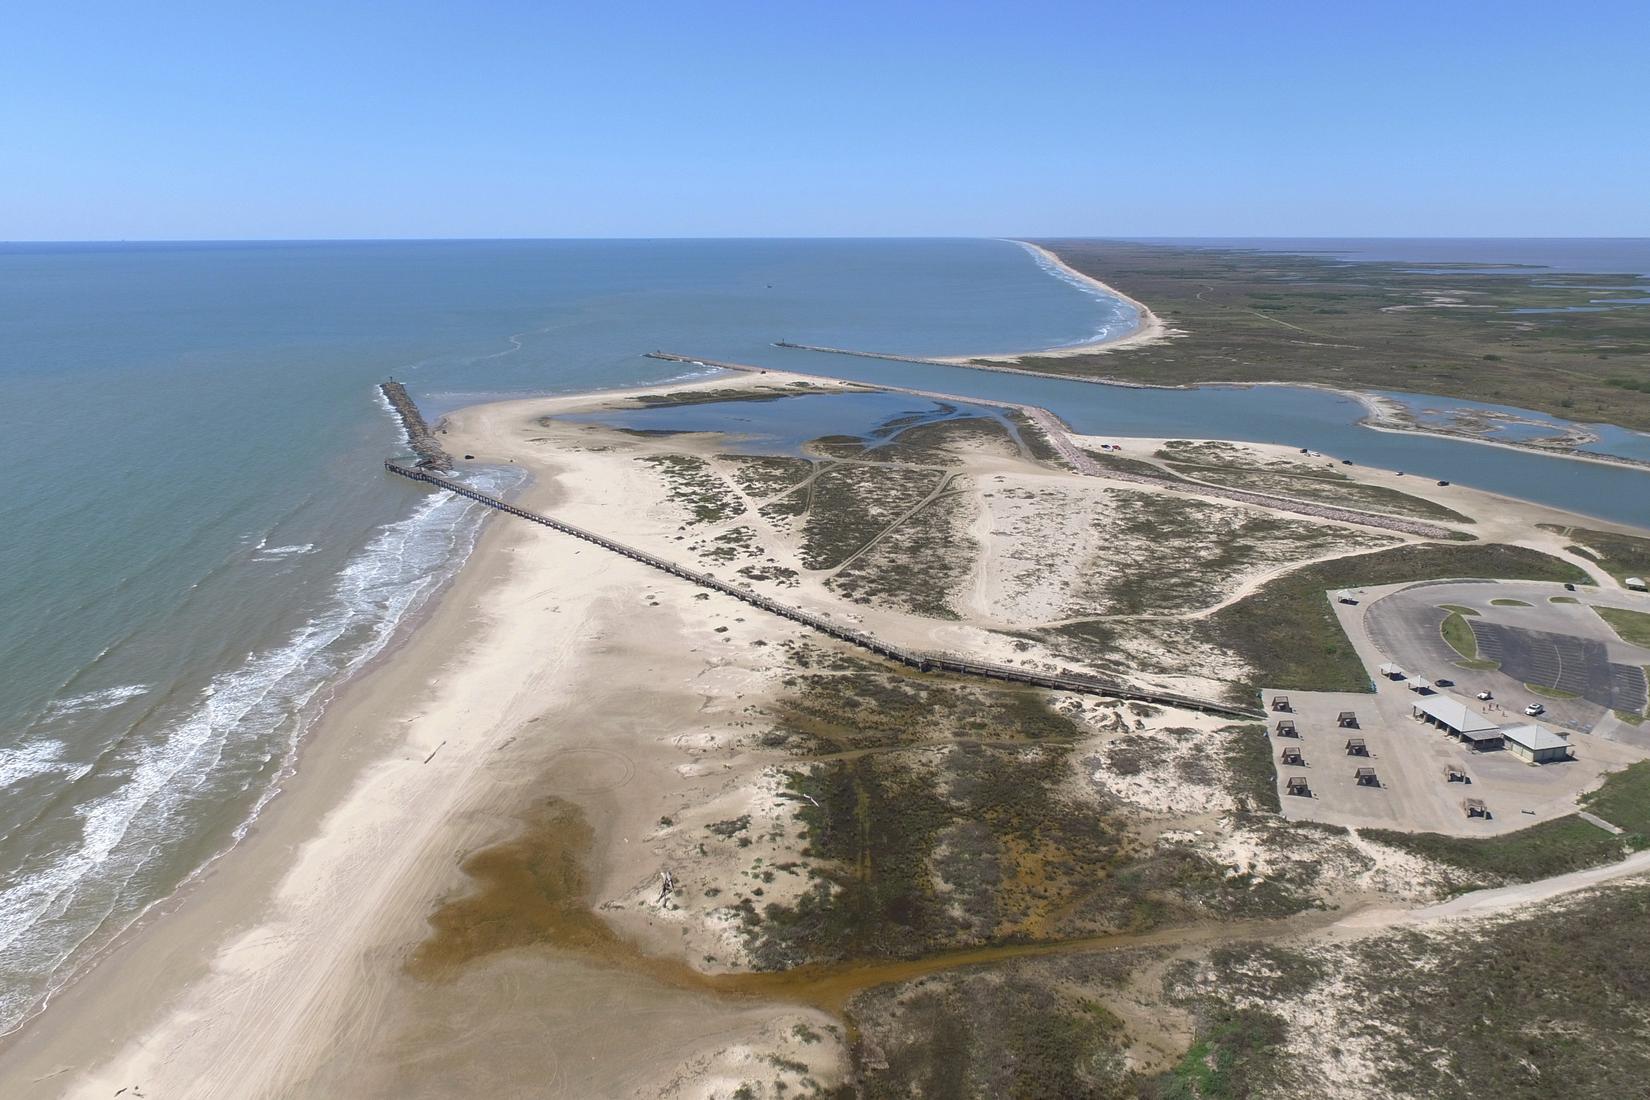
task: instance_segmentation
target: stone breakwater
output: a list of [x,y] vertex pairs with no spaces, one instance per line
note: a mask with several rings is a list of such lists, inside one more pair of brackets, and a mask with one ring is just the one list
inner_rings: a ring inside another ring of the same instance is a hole
[[402,424],[408,444],[418,458],[416,465],[420,468],[438,471],[453,469],[452,458],[439,443],[403,384],[391,380],[380,384],[380,390]]

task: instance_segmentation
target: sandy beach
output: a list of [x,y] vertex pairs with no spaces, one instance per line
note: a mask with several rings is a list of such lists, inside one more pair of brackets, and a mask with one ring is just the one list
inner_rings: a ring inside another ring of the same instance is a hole
[[[458,578],[395,648],[341,690],[302,752],[297,772],[245,841],[127,937],[0,1049],[7,1097],[165,1097],[730,1096],[745,1082],[828,1088],[849,1078],[846,1028],[835,1013],[857,991],[955,966],[943,957],[752,975],[751,941],[733,901],[793,904],[811,880],[773,869],[798,866],[803,829],[767,705],[793,699],[804,628],[556,532],[493,515]],[[943,476],[910,466],[955,508],[933,530],[963,566],[948,586],[959,615],[935,617],[882,599],[854,600],[840,570],[809,569],[786,517],[756,506],[764,494],[747,485],[723,516],[693,518],[716,497],[685,492],[694,464],[729,470],[725,438],[596,426],[565,415],[638,402],[859,389],[855,384],[772,371],[622,391],[500,402],[458,410],[438,427],[449,451],[529,470],[519,503],[647,550],[717,570],[760,560],[769,575],[751,586],[902,643],[1020,662],[1052,659],[1024,641],[1027,629],[1087,619],[1168,551],[1113,523],[1120,506],[1145,507],[1160,490],[1040,465],[1005,440],[963,440]],[[1201,620],[1291,567],[1393,544],[1394,535],[1290,513],[1288,534],[1217,577],[1219,602],[1185,607],[1186,622]],[[1252,841],[1221,833],[1236,804],[1212,786],[1164,784],[1164,772],[1107,779],[1108,799],[1199,825],[1184,841],[1235,867],[1257,858]],[[1481,534],[1568,556],[1561,537],[1530,526],[1560,513],[1359,468],[1358,481],[1466,510]],[[1065,697],[1058,704],[1095,743],[1173,728],[1187,759],[1204,754],[1225,720],[1160,708],[1126,722],[1117,701]],[[1113,627],[1138,619],[1124,676],[1195,694],[1234,658],[1211,649],[1198,675],[1185,669],[1188,639],[1150,634],[1152,616],[1119,615]],[[1371,872],[1337,871],[1330,889],[1391,904],[1432,897],[1426,875],[1387,882],[1396,863],[1382,855]],[[1192,486],[1172,500],[1242,524],[1252,512]],[[1214,924],[1164,929],[1137,943],[1190,944],[1239,933]],[[1290,447],[1224,444],[1260,463],[1300,464]],[[900,557],[881,535],[854,555],[883,553],[879,575],[898,576]],[[738,527],[756,531],[755,550],[719,541]],[[1128,451],[1149,457],[1171,441],[1133,439]],[[425,491],[389,478],[385,492]]]
[[1123,334],[1066,346],[1003,355],[950,357],[934,361],[961,364],[976,362],[1016,362],[1032,358],[1040,359],[1085,356],[1118,349],[1153,344],[1173,337],[1177,333],[1144,303],[1095,278],[1073,268],[1052,251],[1027,241],[1014,240],[1069,280],[1088,285],[1108,296],[1125,302],[1137,311],[1139,318],[1138,326]]
[[[600,841],[591,859],[596,893],[658,893],[658,860],[644,850],[667,790],[672,801],[715,793],[722,767],[705,765],[706,790],[691,782],[696,759],[715,756],[737,700],[762,688],[759,675],[718,675],[720,651],[748,629],[738,604],[696,601],[692,589],[576,541],[494,518],[453,586],[397,650],[343,690],[304,749],[297,773],[244,842],[113,950],[0,1049],[0,1078],[9,1097],[109,1096],[126,1087],[151,1095],[204,1097],[476,1094],[589,1096],[698,1095],[726,1070],[736,1082],[755,1053],[796,1045],[785,1036],[802,1019],[824,1030],[831,1021],[818,1012],[728,1000],[541,948],[502,953],[447,983],[414,980],[405,969],[440,901],[469,887],[457,864],[463,854],[516,835],[547,796],[577,806]],[[449,438],[483,453],[507,452],[522,412],[506,403],[454,416]],[[576,515],[577,454],[540,465],[523,501]],[[643,919],[627,922],[627,934],[672,948],[678,932]],[[830,1078],[834,1047],[787,1052]],[[626,1055],[599,1058],[622,1033]],[[770,639],[784,628],[761,623]]]

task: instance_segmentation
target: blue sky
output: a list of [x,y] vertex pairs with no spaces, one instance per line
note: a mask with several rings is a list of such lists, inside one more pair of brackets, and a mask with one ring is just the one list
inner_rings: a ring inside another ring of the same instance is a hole
[[511,236],[970,235],[1650,235],[1650,132],[1641,80],[1650,52],[1650,4],[1391,3],[673,3],[160,3],[12,0],[0,38],[0,239]]

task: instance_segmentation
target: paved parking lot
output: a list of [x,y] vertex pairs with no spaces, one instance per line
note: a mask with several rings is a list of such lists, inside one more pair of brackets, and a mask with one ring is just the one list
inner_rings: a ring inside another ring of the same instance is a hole
[[[1395,660],[1409,672],[1433,679],[1459,677],[1459,684],[1437,693],[1474,707],[1495,723],[1512,726],[1527,721],[1520,712],[1530,693],[1502,672],[1460,670],[1438,632],[1440,602],[1484,608],[1482,617],[1527,631],[1543,620],[1559,620],[1567,637],[1591,637],[1615,663],[1637,648],[1596,636],[1603,622],[1584,605],[1546,605],[1547,596],[1564,593],[1561,586],[1450,582],[1436,585],[1392,586],[1360,592],[1357,605],[1332,604],[1376,687],[1372,693],[1262,692],[1269,709],[1279,693],[1289,697],[1290,711],[1267,710],[1269,731],[1281,717],[1294,720],[1299,738],[1270,737],[1284,816],[1355,827],[1378,827],[1471,836],[1506,832],[1574,812],[1576,797],[1607,773],[1650,756],[1650,723],[1632,728],[1586,700],[1570,701],[1569,708],[1612,736],[1567,730],[1575,758],[1569,762],[1532,766],[1506,750],[1475,753],[1439,729],[1412,717],[1417,694],[1377,673],[1379,664]],[[1461,803],[1466,797],[1484,800],[1492,815],[1489,819],[1467,819]],[[1310,798],[1285,793],[1289,777],[1304,776],[1312,789]],[[1358,766],[1374,767],[1380,786],[1359,786],[1354,775]],[[1283,765],[1279,759],[1285,747],[1298,747],[1304,759],[1301,766]],[[1479,702],[1472,696],[1493,678],[1499,701]],[[1362,736],[1369,757],[1347,756],[1346,740]],[[1336,720],[1343,709],[1357,713],[1358,729],[1342,729]],[[1488,603],[1497,597],[1528,601],[1529,608],[1506,608]],[[1470,783],[1449,782],[1445,774],[1452,765],[1470,777]]]
[[1468,619],[1478,644],[1480,658],[1499,662],[1501,673],[1518,682],[1554,688],[1606,708],[1643,713],[1646,701],[1646,681],[1643,667],[1610,662],[1607,644],[1598,640],[1517,627],[1480,618]]
[[[1361,623],[1381,662],[1394,661],[1412,675],[1452,680],[1467,697],[1489,690],[1497,705],[1514,714],[1533,701],[1547,708],[1542,721],[1575,732],[1589,732],[1650,748],[1650,722],[1635,726],[1615,719],[1612,709],[1642,713],[1650,690],[1644,667],[1650,664],[1650,650],[1623,642],[1587,604],[1600,603],[1650,612],[1650,598],[1627,592],[1568,591],[1552,583],[1468,581],[1387,587],[1369,590],[1350,623],[1355,628]],[[1503,662],[1498,669],[1469,669],[1440,635],[1446,604],[1469,607],[1479,614],[1465,617],[1480,643],[1482,657]],[[1557,699],[1528,690],[1526,682],[1574,693],[1577,699]],[[1495,604],[1493,600],[1512,600],[1517,604]]]
[[[1339,825],[1442,832],[1453,835],[1492,835],[1573,812],[1575,798],[1605,771],[1621,767],[1646,755],[1623,746],[1581,735],[1573,736],[1578,760],[1533,767],[1507,751],[1474,753],[1437,728],[1412,718],[1414,695],[1396,683],[1379,682],[1376,694],[1340,693],[1264,692],[1269,708],[1277,694],[1288,696],[1291,712],[1268,711],[1268,730],[1274,730],[1280,717],[1295,720],[1299,738],[1271,737],[1284,816],[1297,820],[1316,820]],[[1471,797],[1485,800],[1493,816],[1487,820],[1466,818],[1461,800]],[[1286,785],[1291,776],[1305,777],[1311,788],[1311,798],[1287,794]],[[1379,786],[1360,785],[1354,776],[1358,767],[1374,768]],[[1289,747],[1298,747],[1305,762],[1300,766],[1283,765],[1280,755]],[[1364,739],[1368,756],[1348,755],[1346,743],[1350,736]],[[1336,720],[1343,709],[1357,712],[1358,728],[1341,728]],[[1453,765],[1471,778],[1469,783],[1450,782],[1445,773]]]

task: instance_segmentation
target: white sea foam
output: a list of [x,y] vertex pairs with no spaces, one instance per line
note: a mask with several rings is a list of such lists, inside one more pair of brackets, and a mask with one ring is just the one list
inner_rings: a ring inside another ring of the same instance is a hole
[[257,547],[259,560],[267,560],[304,555],[312,552],[316,549],[316,545],[312,543],[296,544],[271,547],[267,547],[261,544]]
[[46,712],[50,717],[59,717],[78,712],[109,709],[145,694],[150,690],[147,684],[127,684],[88,692],[55,701]]
[[67,761],[63,757],[66,746],[61,740],[41,739],[0,750],[0,791],[32,777],[54,773],[67,776],[77,772],[84,774],[86,766]]
[[1118,297],[1099,288],[1089,281],[1054,262],[1042,251],[1026,242],[1014,241],[1030,255],[1039,268],[1049,275],[1074,287],[1089,297],[1108,306],[1113,315],[1090,337],[1060,347],[1075,346],[1109,339],[1115,334],[1128,332],[1139,327],[1141,320],[1139,312],[1134,306]]
[[[120,776],[117,789],[90,797],[73,807],[82,833],[71,849],[28,861],[10,880],[0,880],[0,948],[14,972],[32,978],[0,993],[0,1032],[15,1026],[30,1008],[62,980],[61,966],[87,939],[105,937],[139,917],[144,907],[121,895],[127,884],[194,824],[189,808],[211,795],[213,781],[234,781],[225,768],[257,771],[255,762],[281,760],[284,775],[321,690],[380,653],[400,621],[425,600],[472,546],[482,506],[448,494],[433,494],[422,500],[411,516],[386,526],[341,571],[328,604],[282,645],[250,655],[240,666],[214,676],[194,708],[155,736],[120,748],[97,768],[99,776]],[[62,765],[55,752],[38,744],[25,754],[3,760],[21,776]],[[238,840],[277,789],[271,782],[234,834]]]

